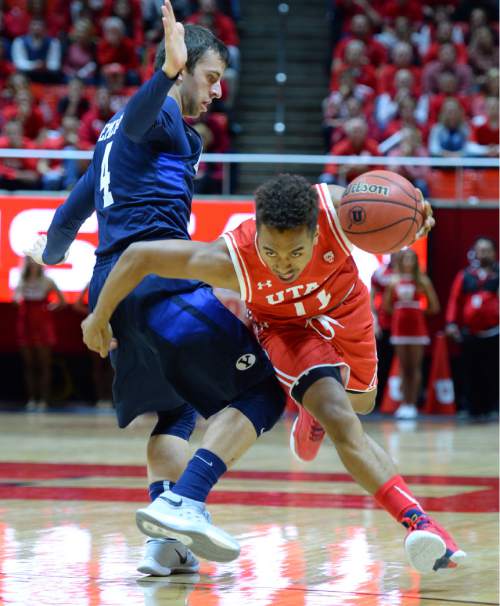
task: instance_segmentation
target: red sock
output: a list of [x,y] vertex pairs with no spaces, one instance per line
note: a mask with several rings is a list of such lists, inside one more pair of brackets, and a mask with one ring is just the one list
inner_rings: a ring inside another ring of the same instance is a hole
[[407,510],[419,510],[424,513],[424,509],[418,502],[402,477],[398,475],[393,477],[380,487],[375,494],[374,497],[379,504],[385,509],[400,523]]

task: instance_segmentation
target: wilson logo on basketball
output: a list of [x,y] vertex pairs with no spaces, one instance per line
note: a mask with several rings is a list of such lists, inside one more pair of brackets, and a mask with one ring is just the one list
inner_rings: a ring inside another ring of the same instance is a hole
[[366,219],[366,212],[363,207],[357,206],[352,208],[349,212],[351,223],[351,227],[353,223],[358,225],[364,223]]
[[380,185],[363,183],[351,183],[346,189],[344,196],[349,194],[356,193],[370,193],[388,197],[390,192],[390,187]]

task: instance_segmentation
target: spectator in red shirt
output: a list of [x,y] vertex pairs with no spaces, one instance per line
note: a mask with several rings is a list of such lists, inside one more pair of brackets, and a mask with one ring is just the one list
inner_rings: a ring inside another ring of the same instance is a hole
[[470,66],[457,63],[457,56],[455,48],[452,44],[444,44],[439,49],[438,56],[438,60],[432,62],[424,67],[422,75],[423,90],[430,93],[434,92],[438,92],[438,87],[439,75],[444,71],[451,71],[456,75],[459,84],[458,89],[460,93],[466,93],[470,92],[473,80],[473,75]]
[[360,40],[365,44],[367,57],[372,65],[379,66],[385,64],[388,58],[387,51],[385,47],[373,37],[372,27],[368,18],[364,14],[360,14],[353,17],[351,22],[350,33],[347,37],[340,41],[335,50],[334,57],[334,63],[341,64],[347,44],[352,40]]
[[[33,158],[2,158],[0,161],[0,188],[10,190],[25,189],[30,190],[39,189],[40,176],[36,170],[37,164],[37,160]],[[0,148],[23,149],[32,149],[35,147],[32,141],[23,136],[22,124],[17,120],[10,120],[5,126],[3,130],[4,135],[0,137]]]
[[14,104],[15,97],[19,91],[26,91],[30,92],[30,84],[28,79],[25,75],[18,72],[16,72],[9,76],[9,77],[4,88],[0,90],[0,108],[2,110],[10,105]]
[[199,0],[199,10],[185,20],[187,23],[191,23],[203,26],[209,29],[228,47],[239,47],[239,37],[233,20],[222,12],[218,10],[216,0]]
[[394,117],[387,125],[381,137],[383,140],[379,148],[384,154],[386,150],[391,149],[394,145],[399,143],[399,139],[393,139],[394,136],[401,136],[401,131],[406,128],[418,130],[422,142],[426,143],[429,131],[426,121],[421,119],[422,113],[414,97],[408,95],[402,98],[398,101],[397,112]]
[[0,87],[3,89],[7,80],[16,70],[15,66],[12,63],[7,57],[6,50],[2,40],[0,38]]
[[96,143],[104,124],[111,118],[114,113],[111,108],[111,100],[109,92],[105,87],[101,87],[96,91],[95,104],[82,118],[78,134],[80,142],[83,148],[92,148]]
[[144,43],[144,36],[141,0],[105,0],[104,7],[102,13],[104,17],[113,16],[119,17],[125,25],[126,29],[126,35],[134,41],[136,48],[142,47]]
[[[338,90],[332,91],[328,97],[324,99],[322,104],[323,112],[323,117],[322,128],[326,147],[326,151],[330,149],[334,143],[338,142],[343,135],[342,128],[346,120],[359,115],[363,116],[363,107],[371,108],[373,95],[372,89],[361,84],[356,84],[354,74],[349,70],[345,70],[340,76],[340,85]],[[370,108],[365,113],[371,113]]]
[[31,20],[31,16],[27,6],[15,4],[9,9],[5,10],[2,21],[3,28],[3,34],[10,39],[11,39],[28,34],[29,27]]
[[401,15],[407,16],[411,21],[413,23],[417,24],[422,22],[423,18],[422,3],[418,0],[389,0],[380,4],[380,12],[383,17],[391,22]]
[[428,95],[428,110],[427,108],[428,119],[431,124],[435,123],[438,119],[443,104],[447,98],[452,97],[458,100],[462,106],[466,114],[469,116],[471,109],[470,99],[468,95],[458,93],[458,80],[454,72],[448,71],[443,71],[438,78],[438,92],[434,94]]
[[361,40],[351,40],[346,46],[344,51],[343,62],[334,66],[331,75],[330,86],[330,90],[337,90],[339,87],[341,74],[346,70],[352,71],[357,84],[361,84],[370,88],[375,91],[377,86],[375,69],[369,63],[366,53],[366,46]]
[[453,39],[454,29],[454,24],[447,20],[439,23],[435,35],[435,40],[430,46],[423,59],[423,63],[427,63],[438,60],[439,48],[444,44],[452,44],[454,47],[456,52],[457,62],[462,63],[467,63],[467,47],[462,43],[458,43]]
[[103,39],[98,43],[97,50],[97,58],[100,66],[104,66],[111,63],[119,63],[126,69],[128,84],[139,84],[139,78],[136,70],[138,66],[138,61],[134,44],[132,40],[125,36],[125,27],[122,20],[117,17],[107,17],[103,23]]
[[371,23],[375,26],[379,26],[382,20],[381,15],[373,5],[374,3],[367,0],[335,0],[335,6],[336,12],[339,18],[343,20],[344,29],[348,29],[352,18],[356,15],[362,14],[367,16]]
[[[402,69],[396,72],[394,79],[393,93],[386,92],[378,96],[375,103],[375,115],[377,123],[384,132],[383,137],[391,136],[385,132],[392,121],[402,118],[401,113],[401,103],[409,98],[412,100],[412,115],[406,118],[416,125],[416,118],[415,113],[420,116],[421,112],[421,100],[417,108],[418,91],[415,86],[415,80],[411,72],[406,69]],[[393,131],[389,134],[393,134],[394,130]]]
[[395,19],[393,23],[386,23],[383,28],[382,32],[376,35],[377,39],[382,43],[391,51],[397,43],[402,42],[409,44],[413,47],[415,43],[414,39],[415,35],[412,24],[407,16],[401,15]]
[[104,79],[104,86],[108,89],[110,96],[110,105],[113,113],[120,111],[126,104],[130,96],[130,92],[126,86],[125,88],[125,70],[121,64],[113,63],[103,67],[102,71],[102,75]]
[[96,59],[96,48],[94,40],[95,35],[94,28],[91,21],[86,18],[80,18],[75,22],[73,30],[70,34],[70,43],[65,54],[63,66],[63,72],[66,78],[79,77],[87,83],[94,84],[95,80],[97,66]]
[[474,30],[468,50],[469,62],[473,70],[475,75],[483,76],[489,69],[494,68],[498,66],[498,46],[495,41],[493,34],[489,27],[484,26]]
[[41,135],[45,125],[45,121],[42,113],[36,104],[29,89],[24,89],[17,92],[12,104],[6,107],[3,112],[4,121],[17,120],[21,123],[23,131],[23,135],[29,139],[34,140]]
[[498,97],[489,97],[486,102],[486,116],[476,119],[471,131],[471,141],[486,147],[484,155],[497,157],[499,153],[499,101]]
[[378,94],[386,92],[394,93],[394,87],[393,85],[396,73],[400,70],[404,69],[410,71],[413,76],[414,93],[418,95],[420,93],[419,86],[421,69],[415,65],[414,51],[412,45],[406,42],[399,42],[391,49],[391,64],[381,66],[378,71]]
[[464,365],[466,396],[465,411],[477,420],[487,420],[498,415],[499,397],[498,386],[499,350],[499,268],[496,259],[496,243],[489,238],[479,237],[473,245],[471,265],[458,273],[452,285],[446,313],[446,334],[461,343]]
[[[344,129],[346,134],[346,138],[333,146],[330,151],[330,155],[343,156],[356,155],[365,157],[370,156],[379,156],[378,145],[377,141],[368,138],[368,125],[366,120],[362,118],[351,118],[345,125]],[[328,164],[320,178],[321,182],[332,183],[336,183],[344,185],[367,170],[374,170],[375,167],[362,164],[358,165],[344,164],[346,165]]]

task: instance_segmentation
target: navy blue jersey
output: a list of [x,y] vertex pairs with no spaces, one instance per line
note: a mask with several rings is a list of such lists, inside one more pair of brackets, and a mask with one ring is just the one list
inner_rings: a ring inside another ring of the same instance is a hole
[[104,127],[95,148],[92,163],[64,204],[58,208],[48,232],[48,241],[44,256],[45,263],[56,263],[62,258],[83,222],[96,209],[98,218],[99,242],[96,255],[104,255],[119,252],[135,241],[169,238],[187,239],[194,179],[202,148],[201,138],[196,131],[183,120],[179,106],[173,98],[166,96],[173,83],[159,70],[130,100],[124,110],[116,114]]

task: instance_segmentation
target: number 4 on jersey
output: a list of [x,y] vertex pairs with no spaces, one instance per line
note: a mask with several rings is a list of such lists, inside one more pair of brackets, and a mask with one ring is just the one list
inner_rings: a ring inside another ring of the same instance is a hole
[[112,194],[110,190],[110,173],[108,167],[109,157],[111,149],[113,142],[110,142],[106,145],[102,161],[100,177],[100,190],[103,194],[103,209],[113,204],[114,200]]

